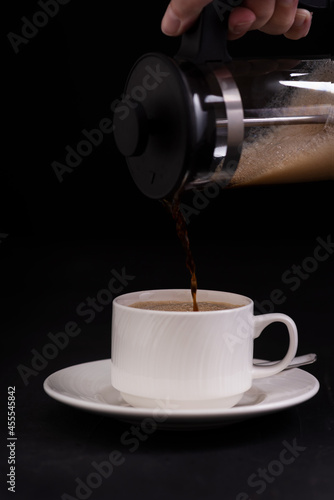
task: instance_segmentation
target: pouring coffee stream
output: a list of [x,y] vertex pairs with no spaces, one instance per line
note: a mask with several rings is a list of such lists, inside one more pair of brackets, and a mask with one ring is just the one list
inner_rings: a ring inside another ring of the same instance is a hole
[[[143,56],[136,62],[128,77],[123,98],[115,109],[114,121],[116,146],[125,157],[132,177],[143,194],[153,199],[167,200],[176,221],[177,230],[187,254],[187,266],[191,273],[193,293],[196,288],[195,271],[185,224],[177,207],[183,192],[194,189],[204,189],[214,184],[224,189],[247,185],[266,183],[297,182],[334,179],[334,63],[328,53],[318,59],[309,60],[305,57],[277,59],[231,60],[226,47],[226,19],[222,23],[212,3],[205,7],[197,24],[182,36],[180,48],[174,59],[159,53],[150,53]],[[333,14],[333,3],[329,0],[304,0],[303,6],[326,8],[329,15]]]
[[191,292],[193,303],[193,311],[200,311],[197,302],[197,282],[195,262],[191,251],[190,244],[186,222],[184,217],[180,209],[180,199],[181,193],[178,193],[174,196],[172,201],[164,200],[163,201],[164,204],[170,212],[176,224],[176,230],[178,237],[185,252],[186,258],[186,266],[189,271],[191,276],[190,285]]

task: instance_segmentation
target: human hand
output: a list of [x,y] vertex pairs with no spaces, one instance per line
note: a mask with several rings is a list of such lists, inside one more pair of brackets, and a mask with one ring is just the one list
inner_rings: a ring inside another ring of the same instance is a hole
[[[240,5],[233,8],[229,16],[228,31],[228,38],[232,40],[240,38],[248,31],[256,29],[268,34],[275,35],[284,34],[287,38],[295,40],[305,37],[308,33],[311,25],[312,15],[309,11],[302,9],[298,9],[298,0],[240,0]],[[199,16],[203,8],[213,0],[171,0],[168,6],[162,22],[161,29],[166,35],[173,36],[177,36],[187,31]]]

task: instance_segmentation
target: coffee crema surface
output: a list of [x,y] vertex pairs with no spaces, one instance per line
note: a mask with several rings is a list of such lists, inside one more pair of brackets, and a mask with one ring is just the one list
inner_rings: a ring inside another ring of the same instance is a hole
[[[141,301],[133,303],[129,307],[140,309],[160,311],[190,312],[194,310],[192,301],[178,301],[169,300],[165,301]],[[212,311],[225,310],[237,308],[241,306],[223,302],[205,301],[197,302],[199,311]]]

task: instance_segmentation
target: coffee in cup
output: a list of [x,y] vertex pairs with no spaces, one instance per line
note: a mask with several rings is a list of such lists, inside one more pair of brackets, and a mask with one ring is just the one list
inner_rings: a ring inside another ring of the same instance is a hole
[[[193,301],[177,301],[168,300],[164,301],[146,301],[136,302],[130,305],[130,307],[149,310],[182,312],[189,311],[187,312],[193,311]],[[204,301],[197,303],[198,307],[198,311],[213,311],[230,309],[240,307],[240,306],[224,302]]]

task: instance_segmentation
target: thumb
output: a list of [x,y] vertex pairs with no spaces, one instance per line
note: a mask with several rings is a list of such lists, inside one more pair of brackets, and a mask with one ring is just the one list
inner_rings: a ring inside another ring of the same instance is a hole
[[199,16],[203,8],[213,0],[172,0],[169,4],[162,20],[161,27],[163,33],[169,36],[178,36],[185,32],[196,20]]

